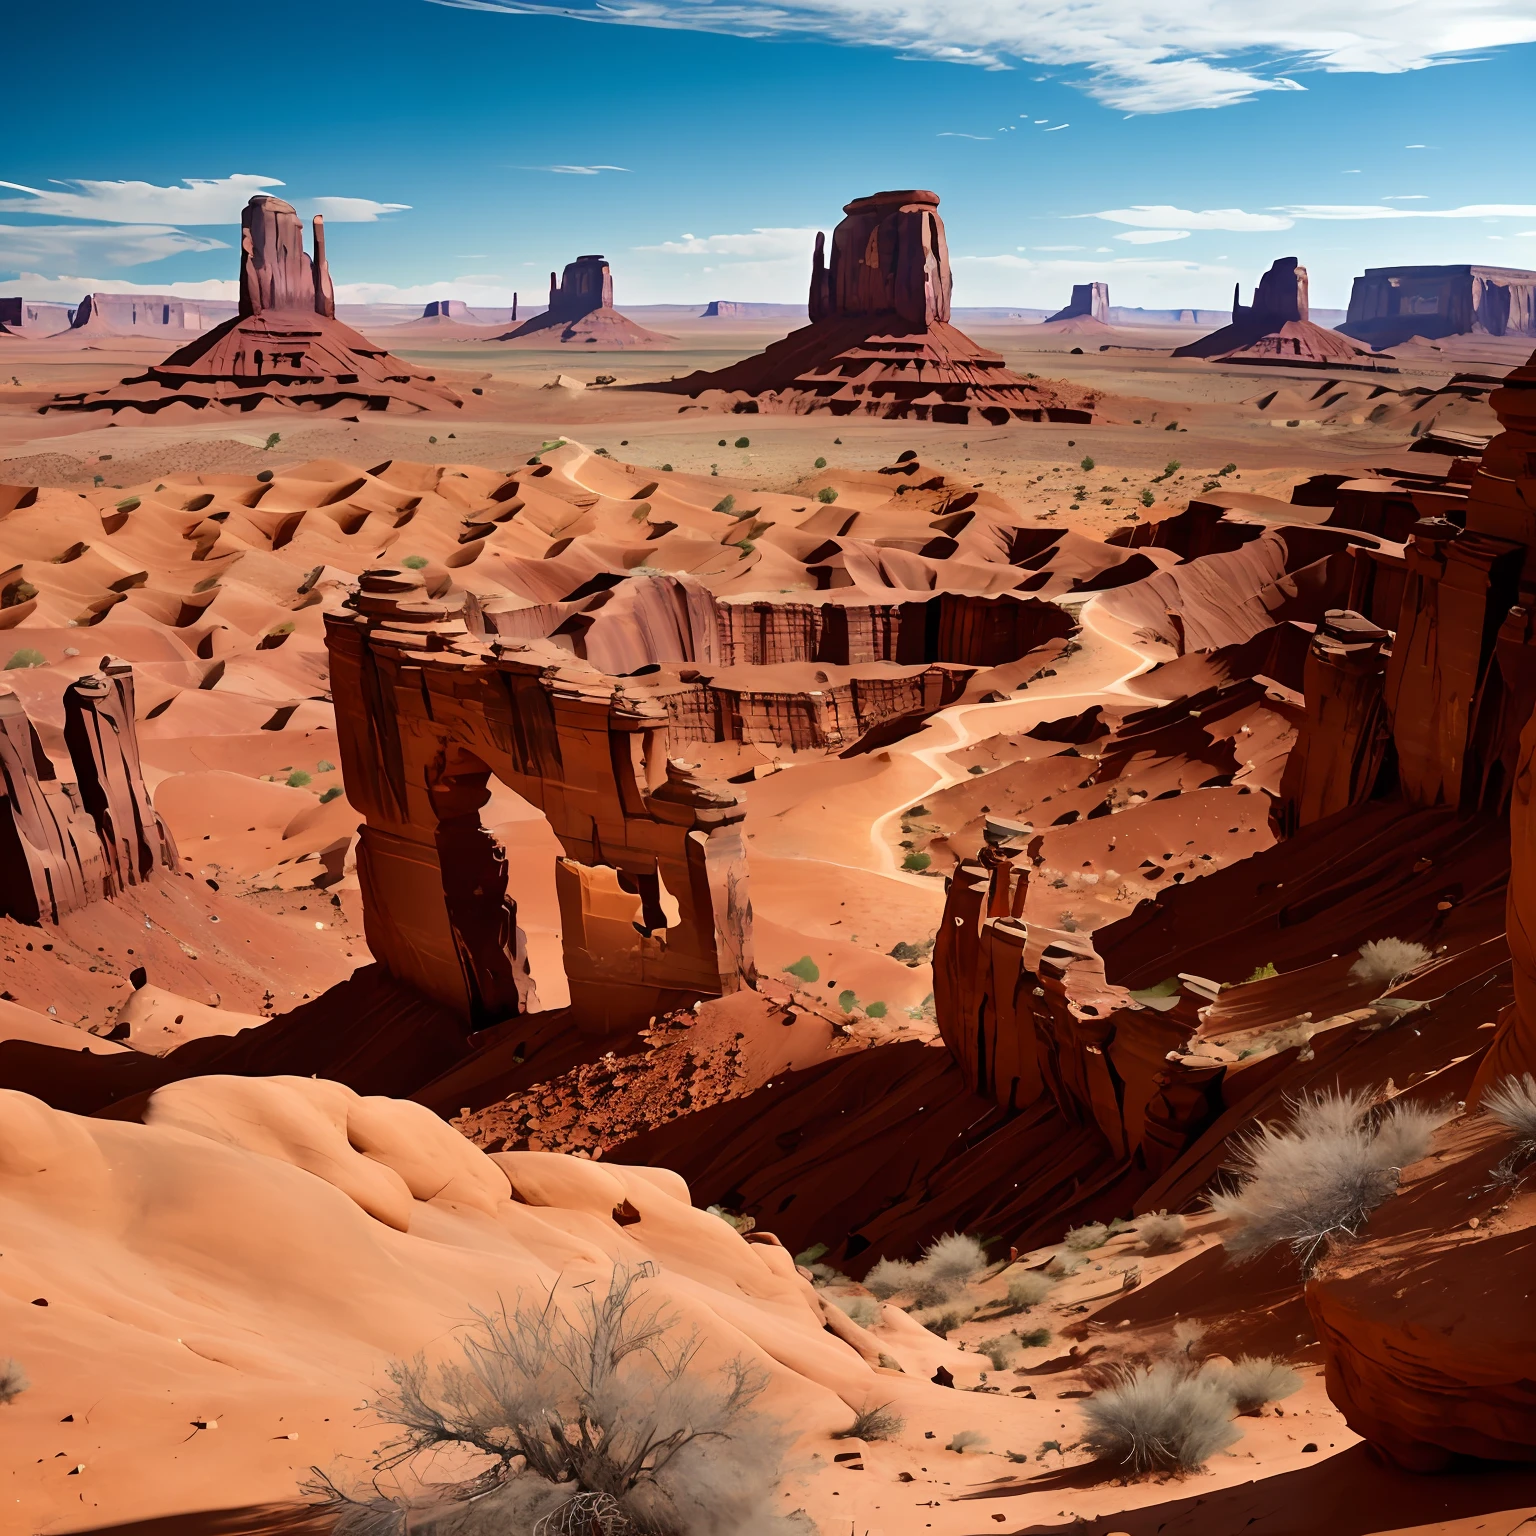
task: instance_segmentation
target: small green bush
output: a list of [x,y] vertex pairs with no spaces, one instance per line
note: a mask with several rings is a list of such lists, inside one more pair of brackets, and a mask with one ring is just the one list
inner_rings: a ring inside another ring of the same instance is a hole
[[312,782],[312,777],[308,772],[302,769],[295,769],[290,774],[285,782],[290,787],[303,788]]
[[673,466],[669,463],[664,463],[661,467],[662,472],[673,472]]
[[323,804],[327,804],[343,795],[345,790],[340,786],[332,786],[323,792],[319,798],[319,803]]
[[929,868],[932,862],[931,856],[924,852],[909,852],[903,859],[902,868],[907,871],[914,872],[920,872]]
[[1149,507],[1153,505],[1155,500],[1154,493],[1149,489],[1144,489],[1141,493],[1140,499],[1143,506]]
[[405,556],[400,564],[407,569],[418,570],[425,568],[429,562],[426,557],[418,555]]
[[821,489],[817,494],[817,499],[824,504],[833,504],[838,498],[838,491],[834,488],[829,486]]
[[750,445],[750,441],[748,437],[742,436],[735,440],[734,446],[738,449],[747,449]]
[[865,1009],[866,1016],[872,1018],[882,1018],[886,1016],[888,1011],[887,1004],[883,1001],[878,1000],[869,1003]]
[[272,432],[268,437],[264,446],[264,451],[269,450],[276,446],[281,440],[281,434],[277,432]]
[[6,670],[38,668],[48,665],[46,656],[36,648],[24,647],[17,650],[6,663]]
[[814,468],[819,469],[827,467],[827,460],[823,457],[818,457],[814,462]]
[[1050,1330],[1042,1327],[1019,1335],[1020,1342],[1023,1347],[1032,1348],[1043,1347],[1050,1343],[1052,1335]]
[[1096,467],[1096,461],[1090,456],[1084,456],[1080,463],[1080,468],[1084,471],[1090,471]]
[[809,985],[819,980],[820,973],[819,968],[809,955],[805,955],[799,960],[783,968],[785,972],[794,976]]
[[838,1005],[845,1014],[854,1012],[859,1006],[856,993],[851,989],[845,989],[838,995]]
[[729,513],[733,511],[735,507],[735,500],[734,495],[728,494],[714,506],[713,510],[719,513]]

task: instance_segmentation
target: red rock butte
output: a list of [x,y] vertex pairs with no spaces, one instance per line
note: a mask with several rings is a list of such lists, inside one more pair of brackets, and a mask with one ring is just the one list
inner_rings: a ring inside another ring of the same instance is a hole
[[430,411],[463,404],[451,390],[336,320],[333,288],[325,253],[323,217],[313,218],[313,260],[304,250],[302,223],[291,204],[259,194],[243,210],[239,313],[148,370],[109,389],[57,397],[43,410],[137,410],[151,415],[173,405],[243,412],[278,409],[306,411]]
[[613,281],[609,263],[601,254],[589,254],[568,263],[559,282],[551,271],[549,307],[514,329],[491,339],[535,346],[592,345],[603,349],[663,347],[672,345],[674,338],[639,326],[613,308]]
[[1097,397],[1072,385],[1024,379],[1008,370],[1001,355],[985,350],[950,323],[952,276],[938,196],[929,190],[886,191],[850,202],[833,234],[829,261],[824,234],[817,235],[809,299],[810,323],[757,355],[725,368],[643,387],[698,397],[710,391],[738,393],[737,412],[829,413],[964,424],[981,420],[998,426],[1014,420],[1084,422],[1092,420]]
[[1372,353],[1337,332],[1315,324],[1309,319],[1308,273],[1295,256],[1277,259],[1257,285],[1252,306],[1241,305],[1239,288],[1234,287],[1233,322],[1191,344],[1173,350],[1173,357],[1196,357],[1214,361],[1294,367],[1375,368],[1390,356]]

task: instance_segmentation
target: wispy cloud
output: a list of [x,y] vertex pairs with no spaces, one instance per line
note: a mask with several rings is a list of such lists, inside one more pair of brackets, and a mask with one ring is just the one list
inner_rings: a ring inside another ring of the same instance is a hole
[[1081,88],[1107,104],[1132,113],[1224,107],[1265,92],[1302,90],[1297,72],[1398,73],[1536,40],[1536,10],[1528,0],[1478,0],[1474,6],[1430,0],[1291,0],[1284,6],[1255,6],[1251,0],[971,0],[961,7],[952,0],[434,0],[467,9],[759,38],[792,35],[887,49],[907,57],[1007,70],[1019,62],[1084,69]]
[[1288,214],[1252,213],[1239,209],[1188,210],[1169,205],[1136,205],[1131,207],[1072,217],[1092,217],[1149,230],[1169,230],[1276,231],[1291,228],[1295,219]]
[[1061,123],[1046,129],[1047,133],[1061,131],[1070,127],[1070,123]]
[[721,234],[702,237],[686,233],[678,240],[634,247],[639,251],[676,256],[713,255],[759,260],[798,260],[807,264],[817,229],[806,227],[770,227],[755,229],[747,233]]
[[1122,241],[1137,244],[1159,243],[1188,238],[1191,232],[1183,229],[1133,229],[1118,234],[1115,238]]
[[377,222],[382,215],[409,210],[410,205],[378,202],[370,199],[347,197],[317,197],[309,200],[308,206],[315,212],[322,214],[328,222],[367,223]]
[[992,137],[961,132],[949,131],[941,131],[936,136],[943,137],[953,137],[979,141],[991,141]]
[[1336,221],[1427,218],[1436,219],[1473,219],[1536,216],[1536,204],[1476,204],[1444,209],[1412,209],[1373,205],[1289,205],[1283,207],[1283,212],[1299,220],[1323,220]]
[[608,172],[631,173],[628,168],[612,165],[603,165],[553,164],[555,165],[523,167],[525,169],[542,171],[556,174],[593,176]]
[[128,224],[210,225],[239,223],[241,210],[251,196],[284,184],[271,176],[237,174],[217,179],[186,178],[180,186],[162,186],[140,181],[61,180],[51,182],[43,189],[0,180],[0,186],[26,194],[23,198],[0,199],[0,211]]
[[[1279,231],[1293,228],[1300,221],[1314,220],[1339,222],[1431,218],[1456,219],[1522,218],[1536,216],[1536,204],[1477,204],[1444,209],[1411,209],[1384,202],[1373,205],[1285,205],[1263,212],[1228,209],[1195,211],[1168,205],[1143,205],[1069,217],[1095,218],[1148,231],[1219,230],[1229,232]],[[1395,200],[1419,199],[1417,194]]]
[[120,266],[135,266],[181,254],[226,248],[225,241],[195,236],[161,225],[0,225],[0,269],[15,269],[29,263],[55,263],[75,265],[94,260]]
[[[115,277],[46,276],[24,271],[16,282],[7,284],[13,291],[19,289],[28,299],[75,303],[87,292],[160,295],[201,300],[238,300],[238,281],[231,279],[153,283],[139,283]],[[336,299],[342,304],[422,304],[435,299],[459,298],[472,306],[510,307],[515,284],[493,281],[489,274],[404,286],[382,283],[336,283]],[[528,285],[520,290],[525,299],[532,291]]]

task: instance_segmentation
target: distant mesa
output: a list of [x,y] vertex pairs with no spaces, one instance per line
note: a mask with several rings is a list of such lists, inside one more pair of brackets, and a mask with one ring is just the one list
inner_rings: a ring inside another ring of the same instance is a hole
[[777,320],[803,317],[806,312],[804,306],[791,304],[764,303],[715,300],[709,302],[701,313],[699,318],[770,319]]
[[1111,328],[1108,284],[1103,281],[1073,285],[1071,300],[1065,308],[1047,317],[1039,329],[1056,334],[1093,334],[1099,332],[1108,332]]
[[984,349],[950,324],[952,279],[938,196],[929,190],[886,191],[848,203],[833,235],[829,262],[824,234],[817,234],[808,310],[811,322],[757,355],[726,368],[637,387],[698,397],[708,391],[737,392],[736,412],[830,413],[963,424],[976,420],[1000,425],[1015,420],[1090,422],[1098,397],[1072,385],[1024,379],[1006,369],[1002,356]]
[[336,320],[333,287],[325,256],[323,218],[313,219],[313,261],[304,249],[302,224],[291,204],[260,194],[251,199],[242,215],[242,249],[238,314],[146,371],[107,390],[57,397],[45,410],[138,410],[150,414],[174,404],[243,412],[266,407],[319,411],[339,407],[354,411],[425,411],[463,405],[456,394]]
[[49,335],[69,327],[74,311],[66,305],[32,302],[20,297],[0,297],[0,335],[15,335],[32,336]]
[[1371,353],[1335,332],[1309,320],[1308,273],[1295,256],[1277,259],[1257,285],[1252,306],[1242,307],[1239,288],[1234,287],[1233,322],[1195,342],[1173,350],[1173,357],[1195,357],[1221,362],[1284,366],[1374,369],[1385,355]]
[[614,309],[612,276],[609,264],[602,255],[584,255],[567,264],[558,284],[554,272],[550,276],[550,295],[548,308],[511,331],[490,339],[501,342],[525,343],[542,347],[554,345],[592,345],[601,349],[666,347],[675,343],[675,338],[643,328]]
[[1347,319],[1339,328],[1342,333],[1375,347],[1397,346],[1416,336],[1432,339],[1464,334],[1536,337],[1536,271],[1470,265],[1416,266],[1370,269],[1354,280]]
[[468,308],[463,300],[445,300],[429,301],[424,307],[423,318],[441,317],[462,320],[468,318]]

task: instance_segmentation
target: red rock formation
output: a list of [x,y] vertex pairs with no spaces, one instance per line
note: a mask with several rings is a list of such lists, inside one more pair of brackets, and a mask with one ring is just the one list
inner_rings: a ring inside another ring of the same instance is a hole
[[135,731],[132,671],[126,664],[104,657],[101,672],[84,675],[64,691],[65,739],[70,755],[74,781],[61,781],[18,697],[10,690],[0,695],[0,776],[3,780],[4,804],[0,809],[0,912],[26,922],[57,922],[61,916],[147,880],[157,866],[176,867],[175,849],[152,807],[142,777]]
[[334,319],[334,292],[325,256],[323,219],[314,217],[314,260],[304,252],[302,224],[291,205],[270,196],[255,196],[243,211],[239,314],[185,346],[142,375],[125,379],[111,389],[55,398],[44,410],[137,410],[151,414],[173,404],[243,411],[263,408],[429,411],[461,406],[458,395]]
[[1433,338],[1472,333],[1500,336],[1536,336],[1536,272],[1478,265],[1372,268],[1354,280],[1346,322],[1340,332],[1378,347],[1397,346],[1415,336]]
[[1105,281],[1074,285],[1069,305],[1047,317],[1045,324],[1049,324],[1081,318],[1092,319],[1108,326],[1109,320],[1109,288]]
[[1310,322],[1307,272],[1294,257],[1278,259],[1258,283],[1252,306],[1244,307],[1235,287],[1232,322],[1198,341],[1173,350],[1173,357],[1197,357],[1215,361],[1300,367],[1375,368],[1379,357],[1337,333]]
[[830,260],[823,235],[817,234],[809,299],[810,323],[756,356],[716,372],[696,372],[681,379],[637,386],[698,397],[709,390],[740,394],[735,410],[802,413],[817,411],[948,422],[1032,420],[1091,421],[1097,397],[1073,386],[1026,380],[1006,369],[1001,356],[983,349],[950,324],[951,268],[937,194],[926,191],[891,191],[851,201],[833,235]]
[[750,912],[739,798],[663,753],[668,714],[645,680],[620,681],[573,662],[569,653],[542,642],[479,642],[447,605],[428,601],[423,580],[412,571],[367,572],[349,614],[327,615],[327,639],[338,707],[338,729],[349,796],[364,816],[358,860],[370,947],[394,975],[479,1026],[522,1010],[531,986],[507,886],[506,859],[478,821],[492,773],[545,812],[567,855],[556,866],[567,971],[576,1011],[595,1023],[641,1020],[676,999],[731,992],[752,976]]
[[613,307],[613,283],[609,263],[602,255],[584,255],[566,266],[558,285],[553,271],[550,276],[550,295],[547,309],[510,331],[490,339],[501,342],[528,343],[540,346],[591,345],[604,349],[630,347],[663,347],[673,344],[675,338],[640,327]]

